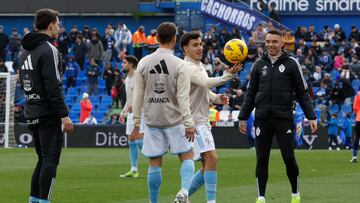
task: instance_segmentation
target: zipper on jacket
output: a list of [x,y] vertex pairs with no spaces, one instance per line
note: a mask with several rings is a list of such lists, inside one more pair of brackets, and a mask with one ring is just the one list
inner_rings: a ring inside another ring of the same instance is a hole
[[269,110],[270,108],[269,113],[271,116],[272,112],[272,85],[273,75],[274,69],[274,65],[270,60],[271,66],[270,80],[269,91],[269,95],[270,93],[269,100]]

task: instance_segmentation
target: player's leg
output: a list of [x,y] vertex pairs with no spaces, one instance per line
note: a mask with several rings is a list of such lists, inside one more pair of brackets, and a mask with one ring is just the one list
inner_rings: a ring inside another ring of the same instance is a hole
[[258,119],[254,121],[256,139],[255,143],[256,149],[257,164],[256,162],[256,177],[258,193],[258,198],[257,202],[265,202],[265,196],[266,186],[268,178],[268,168],[270,152],[272,143],[272,139],[274,134],[274,130],[270,120],[263,119]]
[[355,138],[353,142],[353,156],[351,160],[351,162],[357,162],[358,146],[359,146],[360,130],[360,122],[356,122],[355,131]]
[[[178,155],[181,162],[180,176],[181,178],[181,189],[175,198],[174,202],[186,202],[188,198],[188,193],[190,186],[192,177],[194,173],[194,165],[193,156],[192,143],[188,141],[185,135],[185,129],[183,125],[178,125],[164,130],[166,136],[169,142],[171,152]],[[147,136],[145,132],[145,137]]]
[[204,160],[201,160],[202,166],[197,172],[193,175],[189,190],[189,197],[190,197],[198,190],[203,186],[205,182],[204,178],[205,164]]
[[40,198],[40,187],[39,183],[41,166],[42,162],[42,158],[41,149],[38,131],[38,127],[33,126],[29,126],[29,128],[32,133],[34,141],[34,145],[38,158],[38,160],[35,169],[34,169],[31,181],[30,197],[29,202],[32,203],[36,203],[40,201],[39,196]]
[[275,133],[281,152],[283,160],[286,166],[286,170],[288,178],[290,182],[292,190],[292,199],[298,199],[299,202],[300,200],[299,187],[299,169],[295,158],[294,147],[295,142],[294,138],[295,128],[294,124],[292,120],[275,120],[274,123],[276,127],[275,129]]
[[44,121],[44,123],[40,124],[39,131],[39,135],[41,147],[42,158],[42,162],[40,176],[39,180],[40,184],[40,196],[41,202],[49,202],[50,200],[52,190],[55,184],[56,173],[59,162],[63,141],[63,133],[61,127],[61,121],[57,119],[51,120],[53,119],[49,119]]
[[163,156],[159,157],[150,158],[150,162],[148,172],[148,190],[150,199],[150,203],[158,203],[160,187],[162,182],[162,174],[161,170],[162,162],[162,157]]
[[162,180],[162,173],[161,169],[162,163],[162,156],[166,153],[169,146],[168,142],[163,133],[163,129],[153,128],[149,127],[145,125],[144,140],[144,144],[142,150],[142,152],[145,156],[150,158],[150,162],[148,170],[148,188],[150,200],[151,203],[157,203],[161,184]]
[[133,115],[132,113],[128,113],[127,117],[126,128],[126,135],[128,136],[129,152],[130,161],[131,165],[131,170],[126,173],[119,176],[122,177],[138,177],[139,174],[138,173],[137,161],[139,152],[139,150],[136,143],[136,139],[133,137],[131,135],[132,132],[134,127],[133,124]]

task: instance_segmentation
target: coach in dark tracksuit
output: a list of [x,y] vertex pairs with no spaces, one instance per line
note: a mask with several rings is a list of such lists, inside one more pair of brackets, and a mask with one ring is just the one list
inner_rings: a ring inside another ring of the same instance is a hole
[[24,49],[19,55],[20,71],[20,81],[25,93],[26,102],[25,109],[25,116],[27,120],[28,126],[33,135],[36,152],[38,156],[38,161],[32,177],[31,185],[30,202],[35,203],[45,203],[50,202],[50,198],[51,190],[55,183],[56,170],[58,165],[63,141],[63,133],[71,132],[73,128],[72,123],[68,116],[68,111],[62,91],[62,83],[61,58],[59,52],[50,42],[58,37],[59,27],[58,12],[48,9],[42,9],[36,12],[35,25],[38,31],[25,35],[22,41],[22,45]]
[[246,94],[239,116],[240,123],[248,119],[253,109],[255,108],[255,118],[256,152],[257,156],[256,175],[258,187],[258,202],[265,202],[265,190],[268,177],[268,168],[269,158],[273,136],[275,133],[279,145],[284,162],[286,166],[287,174],[291,184],[293,193],[292,202],[300,202],[299,192],[297,187],[299,171],[294,154],[294,137],[295,129],[293,119],[293,111],[292,107],[293,101],[293,92],[296,92],[296,97],[306,116],[310,121],[310,126],[313,132],[317,130],[316,117],[308,91],[307,84],[303,77],[301,68],[297,60],[281,50],[281,48],[284,44],[280,33],[276,31],[268,31],[265,42],[268,53],[254,63],[251,73],[249,85]]

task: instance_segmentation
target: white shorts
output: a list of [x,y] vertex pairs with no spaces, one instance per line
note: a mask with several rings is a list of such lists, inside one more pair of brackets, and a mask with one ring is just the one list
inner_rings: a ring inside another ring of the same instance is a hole
[[[127,114],[126,131],[126,135],[131,135],[132,132],[134,127],[133,118],[133,113],[129,113]],[[142,112],[141,116],[140,133],[144,133],[145,129],[145,124],[144,115]]]
[[170,152],[174,154],[179,154],[188,152],[192,150],[192,143],[188,141],[185,135],[185,129],[182,124],[177,126],[166,128],[155,128],[145,125],[145,131],[143,143],[142,153],[146,156],[150,158],[159,157],[167,153],[170,148]]
[[202,153],[210,151],[215,150],[215,145],[213,137],[211,131],[211,127],[208,126],[204,124],[196,126],[196,132],[194,142],[194,159],[195,161],[200,160],[202,159],[201,155]]

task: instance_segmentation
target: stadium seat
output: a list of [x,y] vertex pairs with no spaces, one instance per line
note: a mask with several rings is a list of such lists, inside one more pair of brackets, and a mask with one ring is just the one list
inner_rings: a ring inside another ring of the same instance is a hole
[[97,109],[97,111],[105,114],[108,112],[109,108],[107,105],[99,105]]
[[71,109],[71,112],[75,112],[79,113],[81,110],[80,104],[74,104]]
[[67,96],[68,97],[77,97],[78,95],[78,89],[73,87],[69,87],[71,88],[68,88],[66,97]]
[[336,104],[334,104],[330,106],[329,109],[330,114],[338,113],[339,109],[338,105]]
[[104,113],[102,112],[100,112],[96,111],[98,112],[93,112],[93,115],[96,119],[98,123],[101,123],[104,116]]
[[350,104],[343,104],[341,107],[341,112],[346,113],[346,114],[352,112],[352,105]]
[[102,105],[111,106],[112,104],[112,97],[108,96],[104,96],[102,99],[101,103]]
[[79,113],[77,112],[71,112],[73,111],[69,112],[69,116],[72,121],[74,122],[75,119],[79,120]]

